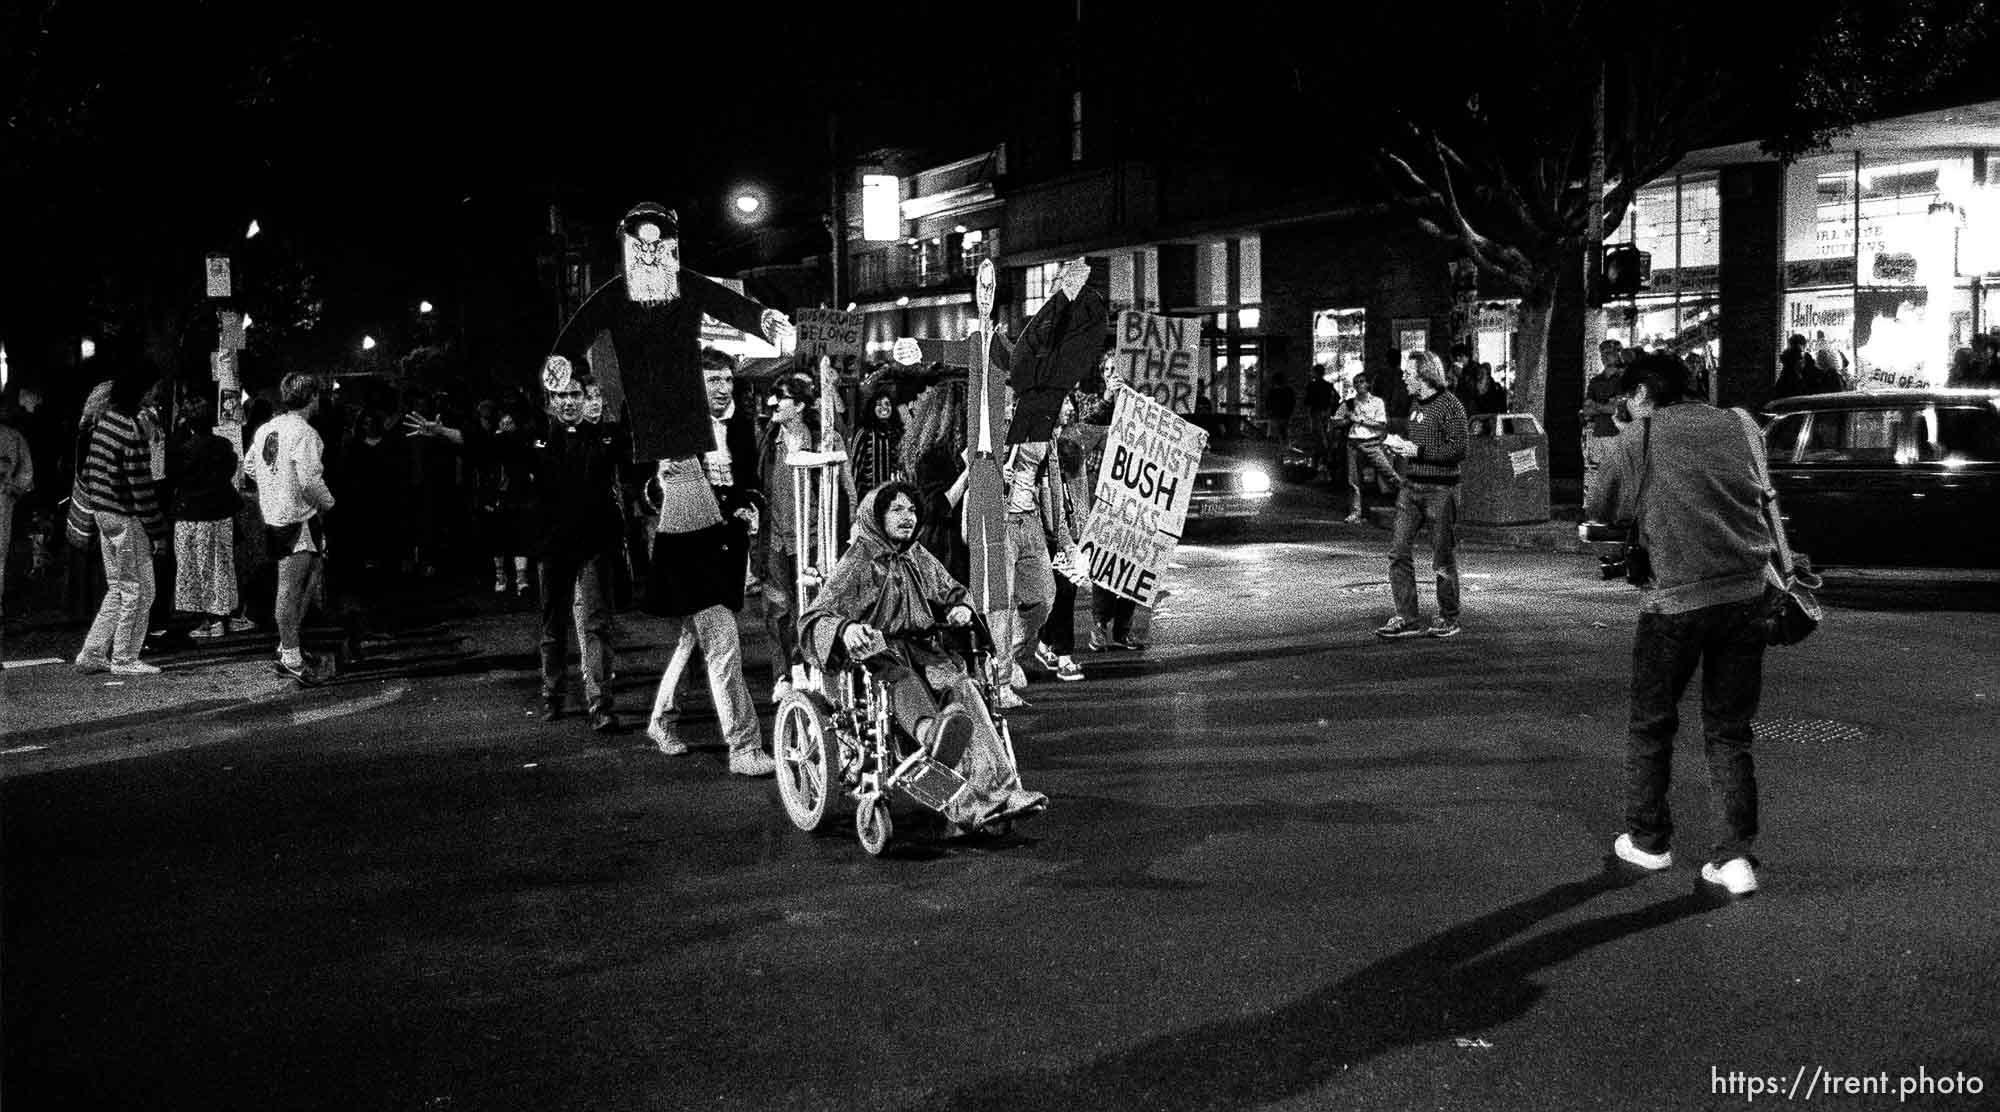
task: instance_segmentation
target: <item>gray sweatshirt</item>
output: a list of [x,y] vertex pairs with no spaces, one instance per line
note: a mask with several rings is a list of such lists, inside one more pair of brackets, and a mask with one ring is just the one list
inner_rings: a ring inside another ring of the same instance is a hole
[[1680,613],[1757,597],[1778,580],[1770,562],[1772,548],[1746,426],[1737,410],[1720,410],[1702,403],[1682,402],[1652,412],[1650,453],[1645,452],[1645,423],[1628,426],[1602,470],[1586,514],[1591,520],[1631,524],[1643,474],[1650,467],[1642,520],[1634,533],[1650,552],[1655,579],[1644,590],[1643,611]]

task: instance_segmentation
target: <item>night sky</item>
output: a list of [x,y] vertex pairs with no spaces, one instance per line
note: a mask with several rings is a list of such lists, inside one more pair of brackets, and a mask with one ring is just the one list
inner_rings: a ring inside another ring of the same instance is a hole
[[[0,39],[0,81],[9,102],[6,229],[36,288],[10,293],[9,305],[73,296],[106,269],[197,274],[203,250],[282,250],[308,258],[325,283],[330,323],[367,317],[475,271],[532,263],[549,199],[560,199],[573,218],[610,227],[631,203],[654,199],[680,210],[689,265],[716,271],[751,262],[724,206],[733,185],[758,184],[770,198],[772,223],[816,223],[828,204],[828,114],[837,114],[844,157],[893,142],[959,158],[999,139],[990,109],[1006,68],[1003,52],[968,47],[981,15],[959,5],[868,13],[854,7],[638,6],[562,3],[520,16],[442,16],[420,3],[124,5],[97,0],[9,6]],[[264,241],[246,249],[241,232],[255,217]]]

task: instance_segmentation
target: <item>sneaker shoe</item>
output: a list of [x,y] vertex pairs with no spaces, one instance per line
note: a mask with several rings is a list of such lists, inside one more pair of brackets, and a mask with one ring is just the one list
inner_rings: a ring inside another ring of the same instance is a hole
[[589,727],[593,732],[603,734],[615,733],[619,730],[620,724],[616,715],[610,709],[597,709],[591,711],[589,715]]
[[1426,635],[1433,638],[1448,638],[1458,635],[1462,628],[1456,620],[1440,617],[1434,617],[1425,630]]
[[1130,649],[1130,646],[1114,637],[1110,631],[1108,624],[1099,624],[1094,626],[1089,638],[1089,647],[1091,651],[1113,651]]
[[1701,873],[1703,881],[1721,886],[1734,896],[1745,896],[1753,893],[1759,888],[1753,866],[1747,858],[1737,857],[1718,865],[1712,862],[1703,865]]
[[563,716],[565,709],[565,699],[559,695],[544,698],[541,720],[546,723],[555,722]]
[[256,623],[250,618],[228,618],[224,624],[226,631],[230,633],[239,633],[252,631],[256,629]]
[[773,687],[771,701],[774,705],[793,692],[794,688],[790,680],[779,680]]
[[689,747],[685,742],[668,735],[659,722],[649,722],[646,731],[647,737],[654,742],[658,750],[664,755],[673,756],[683,755],[689,752]]
[[1059,681],[1071,682],[1084,680],[1085,676],[1083,669],[1070,656],[1058,656],[1057,660],[1056,677]]
[[322,682],[311,658],[302,656],[301,662],[296,665],[287,664],[282,658],[274,662],[273,669],[277,674],[291,678],[304,687],[318,686]]
[[1341,520],[1346,524],[1359,524],[1363,521],[1359,513],[1351,513]]
[[1037,665],[1046,671],[1053,673],[1059,670],[1060,665],[1058,656],[1047,644],[1038,643],[1035,651],[1034,658]]
[[1382,639],[1395,639],[1422,636],[1427,633],[1426,627],[1416,620],[1403,618],[1399,615],[1391,618],[1374,632]]
[[1669,868],[1672,864],[1671,850],[1653,854],[1637,848],[1629,833],[1618,836],[1614,843],[1614,853],[1619,859],[1649,871],[1657,871]]
[[770,755],[759,750],[740,754],[732,754],[729,761],[729,769],[732,775],[748,777],[760,777],[771,776],[775,769],[775,761]]
[[190,631],[189,637],[200,639],[208,639],[222,636],[225,631],[223,623],[217,622],[198,626]]
[[80,654],[73,662],[73,666],[78,673],[87,675],[104,673],[110,671],[110,662],[108,657]]
[[995,704],[999,709],[1006,710],[1029,707],[1031,704],[1008,686],[1000,686]]
[[505,577],[496,577],[493,587],[494,594],[505,594],[508,590],[508,584]]
[[159,666],[137,659],[129,662],[112,662],[108,664],[108,670],[111,674],[120,675],[153,675],[161,673]]

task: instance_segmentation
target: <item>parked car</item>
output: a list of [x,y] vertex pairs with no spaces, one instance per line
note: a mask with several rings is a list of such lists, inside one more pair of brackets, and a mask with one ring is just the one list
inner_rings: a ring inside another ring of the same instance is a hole
[[1794,548],[1809,555],[1817,566],[1849,564],[1924,567],[2000,568],[2000,389],[1943,389],[1849,392],[1785,398],[1768,404],[1765,443],[1769,467]]

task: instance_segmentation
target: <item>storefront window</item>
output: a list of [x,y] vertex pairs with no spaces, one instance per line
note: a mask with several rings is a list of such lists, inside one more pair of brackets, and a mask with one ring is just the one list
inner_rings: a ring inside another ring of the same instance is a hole
[[1709,373],[1719,358],[1719,270],[1721,239],[1719,180],[1713,173],[1679,177],[1645,187],[1635,194],[1622,228],[1622,238],[1651,256],[1651,283],[1644,294],[1606,305],[1606,336],[1631,348],[1669,352],[1689,362],[1704,393],[1713,389],[1713,375]]
[[1515,349],[1519,328],[1519,299],[1479,302],[1475,307],[1471,323],[1475,361],[1490,364],[1495,381],[1511,390],[1515,371]]
[[1855,291],[1855,374],[1862,389],[1944,385],[1949,376],[1953,351],[1969,342],[1974,306],[1972,277],[1960,278],[1962,250],[1970,212],[1983,192],[1975,189],[1973,160],[1969,154],[1897,152],[1887,156],[1863,156],[1858,174],[1858,229],[1857,267],[1861,284]]

